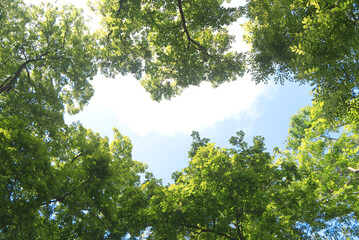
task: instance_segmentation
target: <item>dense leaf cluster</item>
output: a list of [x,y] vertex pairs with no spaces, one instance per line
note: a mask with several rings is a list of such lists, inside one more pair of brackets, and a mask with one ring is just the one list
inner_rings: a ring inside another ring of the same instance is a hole
[[331,0],[297,0],[293,1],[283,0],[251,0],[247,5],[247,16],[249,20],[246,24],[247,32],[246,41],[251,44],[252,49],[249,55],[250,67],[256,82],[267,81],[269,76],[274,76],[278,81],[283,82],[291,79],[304,83],[309,82],[314,88],[314,96],[325,104],[323,109],[327,116],[335,119],[348,113],[352,108],[352,101],[358,97],[358,80],[359,22],[359,9],[356,0],[339,1]]
[[235,80],[238,75],[243,75],[244,71],[243,55],[230,49],[234,39],[227,31],[226,26],[236,21],[242,15],[238,8],[226,8],[221,5],[224,1],[212,0],[195,0],[191,1],[175,0],[154,0],[148,1],[138,0],[134,1],[124,0],[112,1],[97,1],[97,10],[103,17],[105,34],[102,39],[104,50],[100,65],[103,72],[110,76],[119,73],[123,74],[132,73],[139,79],[146,90],[151,93],[152,98],[157,101],[163,98],[169,99],[179,94],[181,90],[192,85],[198,86],[202,81],[210,81],[214,87],[226,81]]

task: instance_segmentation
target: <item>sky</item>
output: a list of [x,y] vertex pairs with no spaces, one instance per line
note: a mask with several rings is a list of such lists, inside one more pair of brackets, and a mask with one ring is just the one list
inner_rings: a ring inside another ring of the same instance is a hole
[[[171,174],[175,171],[179,171],[188,165],[188,153],[192,140],[190,135],[193,130],[198,131],[202,137],[206,137],[221,147],[229,147],[228,139],[241,129],[246,133],[246,140],[250,141],[255,136],[260,135],[265,137],[268,151],[272,151],[275,146],[282,147],[287,134],[290,117],[296,113],[301,108],[311,103],[310,87],[287,82],[284,86],[271,82],[267,85],[263,84],[256,85],[251,80],[251,75],[246,75],[233,82],[223,84],[214,90],[209,84],[202,84],[198,87],[191,87],[183,91],[181,95],[169,101],[153,102],[137,80],[130,75],[124,76],[118,76],[114,79],[107,79],[99,73],[92,83],[95,89],[95,93],[89,104],[78,114],[74,116],[65,115],[66,122],[80,121],[84,126],[113,139],[112,128],[116,127],[122,134],[127,136],[131,139],[133,146],[133,159],[146,163],[148,167],[148,171],[153,172],[156,178],[161,178],[165,184],[171,182]],[[242,30],[238,21],[237,23],[229,27],[231,33],[236,35],[236,42],[233,48],[238,51],[245,51],[248,47],[242,40]],[[65,0],[58,0],[55,4],[71,3],[86,9],[86,0],[69,1]],[[91,22],[91,26],[98,26],[98,21],[95,17]],[[29,1],[25,2],[36,4],[41,1]],[[240,1],[233,1],[234,6]],[[84,14],[89,14],[87,9]]]

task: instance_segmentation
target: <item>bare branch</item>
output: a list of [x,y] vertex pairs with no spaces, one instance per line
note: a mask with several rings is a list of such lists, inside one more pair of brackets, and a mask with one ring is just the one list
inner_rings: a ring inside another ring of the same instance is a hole
[[355,172],[359,172],[359,169],[355,169],[351,167],[346,168],[351,171],[357,173]]

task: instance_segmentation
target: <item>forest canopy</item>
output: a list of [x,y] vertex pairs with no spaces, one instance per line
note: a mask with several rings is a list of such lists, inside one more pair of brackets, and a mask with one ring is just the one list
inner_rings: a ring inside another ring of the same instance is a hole
[[[82,10],[70,5],[56,7],[51,4],[29,5],[20,0],[1,0],[0,8],[0,239],[290,239],[352,239],[358,236],[359,152],[358,67],[359,35],[358,31],[359,13],[358,4],[353,0],[344,1],[324,0],[248,0],[245,5],[237,8],[225,6],[222,0],[145,0],[91,0],[91,8],[101,19],[101,28],[94,32],[90,31]],[[165,185],[147,170],[146,165],[132,158],[132,142],[115,127],[113,140],[85,128],[79,122],[68,125],[64,121],[65,112],[75,114],[82,110],[95,93],[90,81],[99,71],[108,77],[131,74],[137,78],[155,101],[173,98],[190,86],[198,86],[202,82],[209,82],[216,87],[227,81],[239,80],[248,71],[256,82],[266,82],[273,78],[278,82],[296,81],[313,85],[313,104],[300,110],[291,119],[286,146],[271,153],[265,149],[265,138],[258,136],[253,138],[253,144],[245,143],[243,130],[230,138],[231,148],[222,148],[194,131],[192,144],[188,154],[188,166],[173,173],[173,183]],[[252,47],[247,53],[241,53],[231,50],[235,43],[227,28],[243,17],[247,18],[245,39]]]

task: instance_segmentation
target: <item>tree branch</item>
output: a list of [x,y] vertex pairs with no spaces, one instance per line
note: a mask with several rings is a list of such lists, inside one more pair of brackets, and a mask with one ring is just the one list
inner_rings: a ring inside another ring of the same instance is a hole
[[78,186],[69,192],[63,195],[59,200],[59,201],[63,201],[66,197],[70,195],[76,191],[84,185],[88,183],[89,181],[89,179],[88,179],[82,183]]
[[45,53],[41,54],[39,58],[35,59],[30,59],[21,64],[15,73],[13,77],[9,76],[0,86],[0,94],[1,94],[5,91],[9,91],[12,89],[13,85],[20,75],[23,69],[26,69],[28,64],[32,62],[42,61],[51,60],[57,60],[61,59],[61,57],[43,58],[48,54],[47,50]]
[[56,199],[50,201],[43,204],[41,205],[45,205],[51,203],[59,202],[63,202],[65,198],[73,193],[89,182],[89,179],[87,179],[78,186],[72,190],[67,193],[65,193],[62,197],[58,198],[54,198]]
[[65,46],[66,38],[67,34],[69,31],[69,27],[70,26],[66,25],[66,32],[65,30],[64,35],[62,43],[62,48],[66,47]]
[[30,73],[27,66],[25,66],[25,71],[26,69],[28,79],[30,84],[32,83],[30,82],[32,82],[30,77]]
[[352,182],[352,181],[357,180],[359,179],[359,177],[357,177],[349,179],[347,183],[345,184],[347,185]]
[[184,224],[184,227],[192,229],[196,229],[201,231],[201,233],[204,232],[208,232],[224,237],[228,239],[234,240],[238,240],[234,238],[233,238],[230,236],[226,234],[207,229],[199,227],[200,226],[196,226]]
[[322,135],[320,136],[328,140],[332,141],[336,141],[339,139],[330,137],[328,136]]
[[[357,180],[359,179],[359,177],[354,177],[356,178],[352,178],[347,181],[346,184],[347,185],[352,182],[352,181]],[[347,169],[355,173],[359,172],[359,169],[355,169],[351,167],[348,167]]]
[[243,231],[241,224],[239,223],[240,217],[239,213],[238,215],[237,213],[236,223],[236,227],[237,233],[239,237],[239,239],[244,240]]
[[355,173],[358,172],[359,172],[359,169],[355,169],[351,167],[348,167],[347,169]]
[[[123,4],[126,0],[121,0],[117,2],[119,5],[119,7],[116,13],[115,17],[118,18],[122,10]],[[113,32],[113,29],[111,29],[107,36],[107,41],[109,41],[109,39]],[[112,28],[113,27],[116,25],[112,24]]]
[[177,28],[181,26],[182,22],[180,22],[180,23],[174,26],[169,27],[165,25],[162,23],[160,23],[162,27],[163,27],[169,30]]
[[181,18],[181,22],[182,22],[183,29],[186,34],[188,42],[187,45],[187,50],[189,47],[191,42],[191,38],[186,25],[186,19],[185,19],[183,10],[182,5],[182,1],[180,0],[178,0],[178,6]]
[[21,64],[20,66],[15,73],[15,75],[13,77],[9,76],[0,86],[0,94],[4,92],[4,91],[8,91],[11,90],[12,85],[14,84],[16,80],[19,76],[24,68],[25,68],[28,63],[36,61],[37,60],[28,60]]
[[213,56],[208,53],[206,48],[204,47],[199,43],[193,39],[191,37],[189,32],[187,28],[186,21],[183,10],[182,5],[182,0],[178,0],[178,6],[181,18],[181,22],[182,22],[183,29],[187,37],[187,49],[190,47],[191,43],[192,43],[198,47],[193,47],[200,51],[204,54],[208,56],[213,57]]
[[85,154],[86,152],[82,153],[79,154],[71,160],[70,164],[71,162],[71,164],[81,156]]

